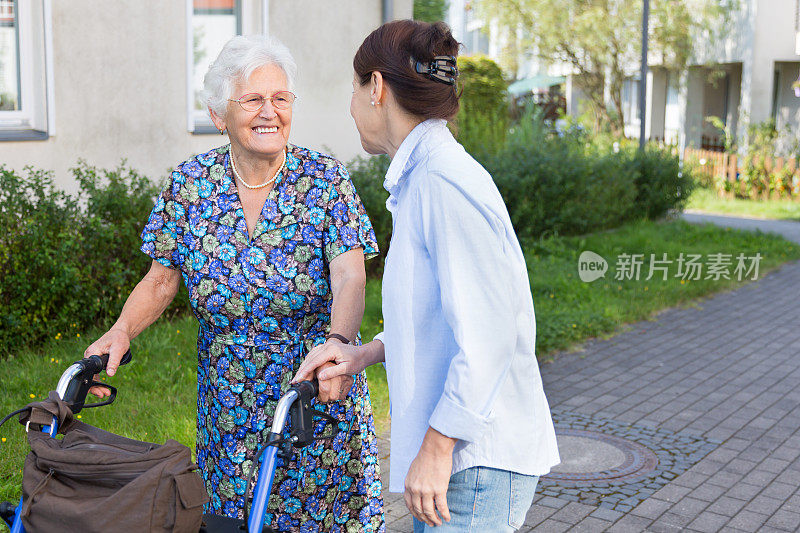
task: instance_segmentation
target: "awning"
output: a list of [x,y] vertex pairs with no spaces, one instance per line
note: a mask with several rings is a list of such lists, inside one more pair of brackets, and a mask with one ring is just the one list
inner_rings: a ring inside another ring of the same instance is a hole
[[547,89],[554,85],[559,85],[566,81],[566,77],[561,76],[536,75],[512,83],[508,88],[508,92],[514,96],[521,96],[529,94],[538,89]]

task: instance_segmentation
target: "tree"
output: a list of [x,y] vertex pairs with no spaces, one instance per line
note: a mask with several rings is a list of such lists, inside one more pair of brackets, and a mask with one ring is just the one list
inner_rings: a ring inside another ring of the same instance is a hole
[[[566,63],[573,68],[575,84],[588,98],[598,127],[606,122],[616,134],[622,134],[624,126],[622,107],[622,88],[630,66],[639,64],[641,47],[642,0],[482,0],[478,6],[480,16],[486,20],[495,20],[506,35],[508,42],[521,49],[531,49],[540,60],[547,63]],[[694,50],[694,44],[700,35],[704,42],[712,42],[726,27],[725,20],[737,0],[651,0],[649,43],[651,61],[672,70],[683,71]]]
[[444,20],[447,9],[447,0],[414,0],[413,5],[413,19],[432,23]]

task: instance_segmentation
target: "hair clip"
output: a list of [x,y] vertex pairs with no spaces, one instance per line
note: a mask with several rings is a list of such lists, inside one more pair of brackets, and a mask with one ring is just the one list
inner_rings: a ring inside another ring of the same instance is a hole
[[431,62],[426,63],[417,61],[411,58],[411,62],[414,69],[417,73],[426,75],[432,80],[451,85],[455,85],[456,79],[459,73],[455,56],[435,56]]

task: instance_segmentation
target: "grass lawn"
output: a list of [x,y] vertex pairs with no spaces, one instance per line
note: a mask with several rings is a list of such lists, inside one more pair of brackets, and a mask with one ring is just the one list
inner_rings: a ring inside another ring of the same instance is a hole
[[737,215],[759,218],[789,220],[800,221],[800,201],[786,200],[767,200],[731,199],[721,198],[712,190],[705,188],[698,188],[693,193],[688,202],[687,208],[716,214]]
[[[537,340],[540,359],[547,360],[557,350],[565,349],[590,337],[607,336],[629,322],[650,318],[661,309],[694,301],[704,295],[737,287],[743,282],[706,280],[683,282],[676,277],[677,263],[668,266],[669,279],[663,282],[659,276],[647,281],[648,263],[643,264],[641,279],[614,280],[617,257],[621,254],[667,255],[668,260],[676,261],[679,253],[708,254],[761,254],[760,276],[787,261],[800,258],[800,247],[773,236],[694,226],[678,221],[662,223],[636,223],[618,230],[579,238],[551,238],[524,244],[537,316]],[[196,325],[192,315],[174,320],[157,322],[133,342],[134,361],[108,381],[119,388],[119,397],[113,406],[82,411],[80,420],[128,437],[160,443],[170,437],[194,448],[196,363],[195,341]],[[54,388],[61,373],[101,331],[62,331],[60,340],[53,340],[42,348],[20,354],[0,363],[0,380],[7,390],[0,398],[0,414],[5,414],[28,403],[31,398],[42,399]],[[19,498],[22,465],[27,448],[22,427],[10,420],[0,432],[0,499],[15,501]],[[388,403],[385,374],[381,365],[368,370],[378,431],[385,431],[388,421]],[[382,327],[380,305],[380,282],[370,279],[367,289],[367,303],[362,329],[363,339],[370,340]],[[585,249],[597,253],[608,261],[609,270],[604,277],[587,284],[578,278],[578,257]]]

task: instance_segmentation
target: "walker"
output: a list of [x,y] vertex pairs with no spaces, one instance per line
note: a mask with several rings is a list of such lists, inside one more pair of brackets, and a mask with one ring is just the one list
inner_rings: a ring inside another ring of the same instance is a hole
[[[331,438],[336,434],[338,421],[329,415],[311,408],[311,400],[318,395],[318,386],[315,380],[302,382],[291,387],[279,400],[276,407],[270,434],[265,442],[258,450],[247,483],[245,495],[249,494],[254,471],[260,458],[259,475],[253,492],[252,507],[248,510],[247,500],[244,509],[245,519],[240,519],[208,514],[203,514],[203,525],[198,533],[276,533],[272,529],[263,525],[268,500],[271,490],[278,457],[289,459],[292,447],[300,449],[309,445],[314,441]],[[58,382],[56,391],[59,397],[67,403],[74,414],[85,408],[109,405],[116,399],[116,389],[109,385],[92,381],[93,376],[105,370],[108,360],[108,354],[91,356],[74,362],[62,375]],[[0,503],[0,517],[9,526],[11,533],[24,533],[20,512],[23,504],[21,499],[18,505],[7,502]],[[90,387],[100,385],[111,391],[109,399],[100,403],[84,405]],[[333,426],[333,432],[314,438],[314,416],[325,419],[326,423]],[[55,417],[51,426],[42,426],[42,431],[54,438],[57,433],[57,421]],[[127,364],[133,358],[129,350],[121,359],[120,365]],[[287,437],[282,436],[287,420],[292,423]],[[19,410],[8,415],[7,419],[24,410]]]

